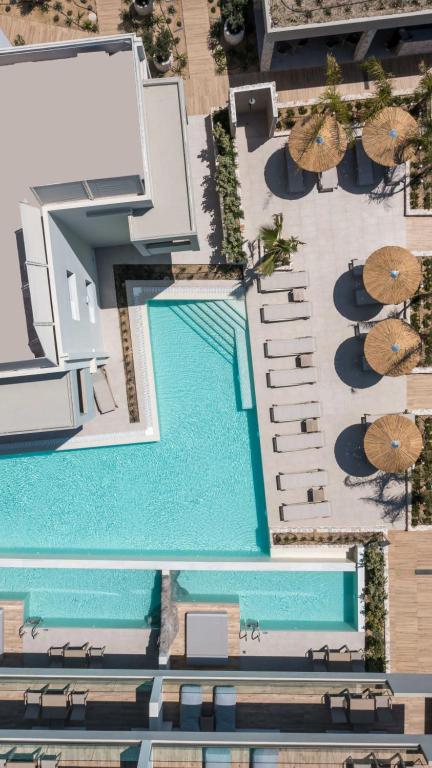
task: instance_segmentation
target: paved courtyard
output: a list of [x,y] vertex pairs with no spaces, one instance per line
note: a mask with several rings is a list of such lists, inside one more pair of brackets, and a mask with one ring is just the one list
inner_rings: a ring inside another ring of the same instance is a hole
[[[239,170],[245,214],[245,239],[256,241],[258,226],[271,222],[273,213],[284,213],[284,235],[296,235],[304,244],[293,258],[293,268],[308,270],[310,286],[306,291],[306,298],[312,305],[311,319],[288,322],[261,323],[260,309],[263,304],[278,304],[287,302],[287,292],[260,294],[252,281],[248,293],[248,308],[269,522],[272,529],[291,527],[352,528],[405,527],[404,485],[400,479],[377,472],[366,460],[363,449],[363,429],[360,422],[364,414],[379,415],[390,412],[402,412],[406,407],[406,377],[386,378],[362,370],[363,341],[354,335],[356,322],[388,316],[392,307],[357,307],[354,300],[354,284],[347,268],[351,259],[365,260],[373,250],[386,244],[406,245],[403,193],[388,195],[377,167],[376,185],[373,190],[362,191],[355,186],[353,158],[350,151],[339,168],[339,189],[329,193],[319,193],[310,174],[307,194],[296,198],[288,195],[284,149],[286,137],[265,138],[263,125],[252,114],[238,131]],[[292,429],[289,424],[272,424],[269,413],[272,405],[303,402],[317,399],[321,404],[320,428],[324,433],[325,447],[286,453],[274,453],[273,446],[274,434],[288,434]],[[312,335],[317,343],[313,361],[318,373],[317,383],[302,387],[282,387],[270,389],[267,385],[267,371],[288,368],[286,357],[269,359],[264,356],[265,340],[294,338]],[[302,471],[312,468],[325,469],[328,474],[327,498],[332,506],[322,515],[318,504],[288,524],[280,522],[280,507],[286,495],[276,487],[276,476],[279,472]]]

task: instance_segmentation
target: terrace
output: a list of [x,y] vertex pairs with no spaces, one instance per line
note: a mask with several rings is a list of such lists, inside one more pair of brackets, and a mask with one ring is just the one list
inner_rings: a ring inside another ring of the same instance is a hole
[[[354,0],[348,3],[344,0],[331,0],[330,2],[313,0],[301,0],[301,2],[283,2],[279,0],[270,0],[270,10],[273,26],[278,27],[288,27],[298,25],[312,25],[331,22],[337,22],[352,19],[385,16],[400,15],[411,10],[413,4],[407,1],[401,0],[395,4],[394,0]],[[416,0],[415,7],[416,12],[428,10],[432,7],[429,0]]]

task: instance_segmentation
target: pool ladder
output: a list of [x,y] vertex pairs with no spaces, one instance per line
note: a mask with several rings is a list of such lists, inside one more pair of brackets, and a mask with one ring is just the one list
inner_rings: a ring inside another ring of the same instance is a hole
[[22,638],[25,633],[27,628],[31,628],[31,635],[33,639],[37,636],[39,628],[44,620],[40,617],[28,617],[20,627],[19,630],[19,637]]

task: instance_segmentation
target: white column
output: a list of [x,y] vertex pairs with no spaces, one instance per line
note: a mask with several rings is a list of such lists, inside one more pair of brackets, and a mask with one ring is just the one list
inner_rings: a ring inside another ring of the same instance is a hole
[[359,62],[363,60],[366,56],[373,40],[376,32],[377,31],[373,29],[362,32],[361,36],[356,46],[354,53],[353,59],[355,62]]
[[266,71],[270,70],[273,53],[274,45],[273,41],[267,36],[269,35],[264,34],[262,51],[261,52],[260,67],[261,71]]

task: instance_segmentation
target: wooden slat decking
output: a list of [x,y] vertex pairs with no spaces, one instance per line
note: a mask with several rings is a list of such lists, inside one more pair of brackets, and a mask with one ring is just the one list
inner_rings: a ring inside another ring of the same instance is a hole
[[127,7],[122,2],[122,0],[97,0],[97,9],[99,34],[104,35],[115,35],[122,31],[120,28],[121,20],[121,13],[122,9]]
[[172,644],[170,650],[171,663],[175,666],[186,667],[186,622],[185,617],[188,612],[209,612],[226,611],[228,614],[228,644],[229,662],[227,666],[237,666],[240,650],[239,631],[240,627],[240,611],[238,603],[188,603],[176,603],[178,617],[179,631]]
[[389,552],[389,607],[391,672],[408,672],[421,674],[426,670],[432,668],[432,645],[430,641],[432,629],[432,576],[417,576],[414,570],[418,568],[431,568],[432,542],[432,532],[426,531],[410,532],[390,531],[388,535],[390,543]]
[[23,601],[19,600],[4,601],[0,599],[0,605],[4,610],[4,656],[3,663],[8,663],[8,654],[18,654],[22,655],[23,651],[23,644],[22,639],[19,635],[19,630],[24,621],[24,605]]
[[432,374],[428,374],[412,374],[407,377],[407,409],[413,411],[427,409],[432,409]]
[[405,218],[406,224],[407,247],[411,250],[423,252],[432,251],[432,216],[408,216]]
[[188,61],[188,69],[191,77],[198,76],[206,76],[210,75],[212,80],[215,75],[214,61],[208,47],[207,38],[209,27],[208,3],[203,0],[183,0],[183,18],[187,49]]

